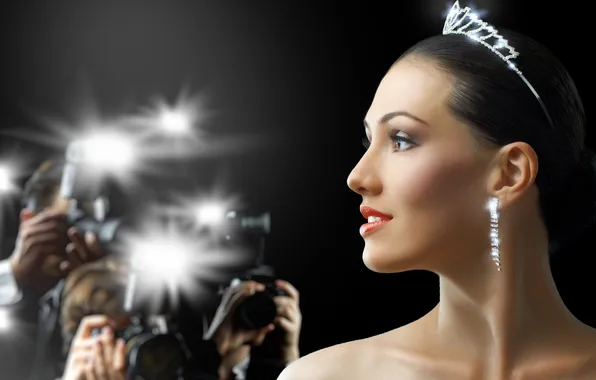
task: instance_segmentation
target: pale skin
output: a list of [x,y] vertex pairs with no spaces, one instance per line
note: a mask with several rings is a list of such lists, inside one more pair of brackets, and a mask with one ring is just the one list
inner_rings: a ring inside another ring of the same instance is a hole
[[[440,279],[440,303],[425,316],[405,326],[370,338],[338,345],[310,354],[293,363],[280,375],[279,380],[453,379],[520,380],[586,380],[596,378],[596,330],[580,322],[564,305],[558,293],[549,268],[547,231],[539,215],[538,192],[535,181],[538,170],[538,157],[530,145],[518,141],[502,147],[492,147],[473,136],[470,127],[453,117],[446,105],[454,79],[434,63],[419,57],[408,57],[394,65],[381,82],[365,118],[366,132],[371,145],[348,177],[348,187],[362,197],[362,204],[394,217],[389,223],[364,238],[363,261],[370,270],[382,273],[395,273],[418,269],[436,272]],[[502,272],[498,272],[489,252],[489,215],[486,204],[490,195],[500,199],[500,227]],[[395,114],[400,110],[415,116]]]

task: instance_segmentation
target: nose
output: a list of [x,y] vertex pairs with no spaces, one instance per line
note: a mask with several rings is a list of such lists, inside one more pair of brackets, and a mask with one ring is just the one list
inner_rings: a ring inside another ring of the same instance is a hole
[[371,159],[373,157],[367,154],[371,151],[368,151],[361,159],[348,176],[347,180],[347,184],[350,189],[356,193],[363,196],[379,194],[382,190],[382,183],[377,173],[376,168]]

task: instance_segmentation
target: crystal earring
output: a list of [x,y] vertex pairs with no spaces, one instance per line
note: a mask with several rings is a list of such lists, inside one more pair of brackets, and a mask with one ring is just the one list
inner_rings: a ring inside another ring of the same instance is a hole
[[499,199],[495,197],[491,197],[488,203],[488,207],[490,214],[490,232],[491,254],[492,259],[497,266],[497,270],[501,272],[500,252],[499,229],[499,219],[500,215],[499,210]]

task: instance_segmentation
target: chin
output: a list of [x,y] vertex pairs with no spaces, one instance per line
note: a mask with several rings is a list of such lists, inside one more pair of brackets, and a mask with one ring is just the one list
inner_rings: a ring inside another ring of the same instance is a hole
[[381,273],[398,273],[414,269],[413,260],[414,262],[412,255],[406,255],[406,254],[394,251],[383,251],[364,248],[363,255],[363,262],[367,268],[374,272]]

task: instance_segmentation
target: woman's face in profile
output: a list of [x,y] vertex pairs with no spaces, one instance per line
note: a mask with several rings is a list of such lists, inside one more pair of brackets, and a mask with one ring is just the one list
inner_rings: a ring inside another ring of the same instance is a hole
[[363,259],[369,269],[379,272],[396,272],[415,269],[438,270],[447,266],[456,266],[472,252],[479,254],[488,249],[488,212],[485,207],[488,197],[485,183],[488,153],[475,139],[466,125],[454,118],[447,106],[453,83],[452,77],[432,63],[419,58],[408,57],[395,65],[382,80],[365,118],[366,136],[371,145],[348,177],[348,186],[362,197],[362,204],[389,216],[390,220],[373,229],[361,228],[365,244]]

